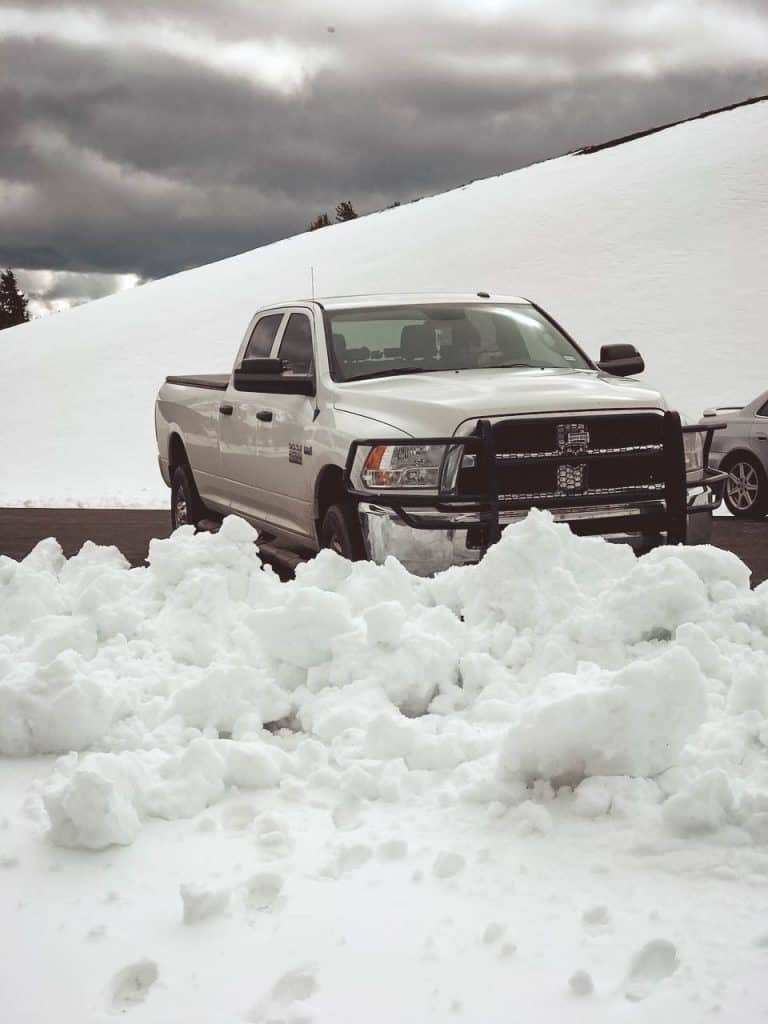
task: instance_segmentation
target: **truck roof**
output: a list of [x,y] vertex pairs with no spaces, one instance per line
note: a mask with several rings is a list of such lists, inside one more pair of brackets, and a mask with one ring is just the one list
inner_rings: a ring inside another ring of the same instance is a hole
[[[486,304],[491,303],[518,304],[530,305],[529,300],[518,296],[483,293],[442,293],[413,292],[409,293],[365,293],[346,295],[317,296],[313,299],[302,299],[301,303],[317,302],[327,310],[436,303]],[[270,304],[268,308],[283,307],[294,304],[296,300]]]

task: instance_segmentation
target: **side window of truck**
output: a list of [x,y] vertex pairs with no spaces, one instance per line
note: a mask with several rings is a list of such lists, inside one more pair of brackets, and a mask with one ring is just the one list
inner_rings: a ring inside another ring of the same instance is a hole
[[271,354],[272,348],[283,316],[282,312],[261,317],[256,324],[250,338],[243,358],[268,358]]
[[279,350],[278,357],[284,361],[284,373],[305,375],[312,373],[314,364],[311,326],[308,316],[302,313],[292,313],[285,328]]

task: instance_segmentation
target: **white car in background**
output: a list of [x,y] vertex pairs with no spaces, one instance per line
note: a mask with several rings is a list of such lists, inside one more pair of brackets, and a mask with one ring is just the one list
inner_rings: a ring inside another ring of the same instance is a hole
[[727,407],[705,410],[701,423],[705,424],[714,417],[726,424],[725,429],[718,430],[712,441],[710,460],[711,465],[728,473],[724,488],[724,502],[734,516],[749,519],[761,519],[768,515],[768,390],[743,407]]
[[657,390],[628,376],[643,371],[643,360],[631,345],[604,346],[597,364],[537,304],[525,299],[480,293],[467,296],[424,295],[358,296],[288,302],[256,312],[245,332],[230,374],[171,377],[162,385],[155,408],[160,470],[170,488],[173,526],[237,512],[285,546],[311,552],[327,546],[347,557],[381,561],[393,554],[414,572],[427,573],[478,560],[507,524],[524,517],[533,506],[546,509],[577,532],[628,541],[641,551],[659,544],[708,541],[716,497],[705,458],[712,425],[685,426]]

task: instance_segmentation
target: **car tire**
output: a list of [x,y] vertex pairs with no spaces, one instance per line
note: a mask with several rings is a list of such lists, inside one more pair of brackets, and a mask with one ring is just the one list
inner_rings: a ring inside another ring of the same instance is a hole
[[196,529],[201,520],[205,518],[207,513],[198,493],[190,467],[184,464],[175,468],[172,478],[171,487],[171,523],[173,531],[183,525],[193,525]]
[[724,486],[724,501],[729,511],[736,517],[746,519],[762,519],[768,512],[768,479],[764,470],[759,461],[750,455],[745,454],[731,457],[724,466],[730,475]]
[[321,525],[320,538],[321,547],[333,550],[338,554],[352,561],[362,560],[365,556],[362,535],[358,521],[356,507],[351,504],[344,503],[331,505],[326,512]]

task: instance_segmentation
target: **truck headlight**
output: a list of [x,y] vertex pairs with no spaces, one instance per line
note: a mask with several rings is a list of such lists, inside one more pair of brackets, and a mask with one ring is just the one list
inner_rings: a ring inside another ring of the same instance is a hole
[[370,449],[361,470],[360,476],[364,487],[372,490],[393,489],[424,489],[437,490],[440,482],[440,474],[446,449],[445,445],[401,444],[379,445]]
[[686,474],[689,476],[702,474],[704,467],[704,446],[703,433],[698,432],[687,432],[683,434],[685,462]]

